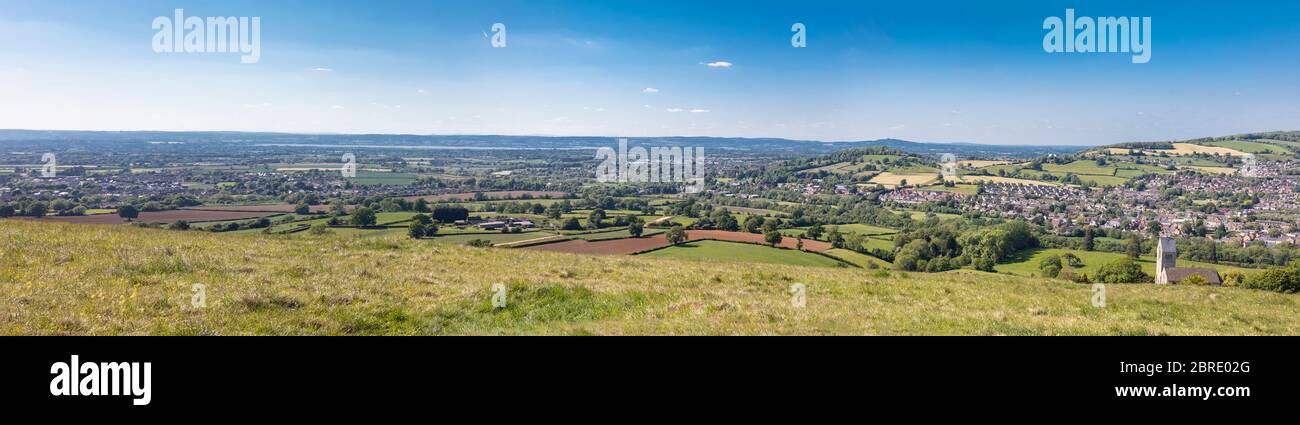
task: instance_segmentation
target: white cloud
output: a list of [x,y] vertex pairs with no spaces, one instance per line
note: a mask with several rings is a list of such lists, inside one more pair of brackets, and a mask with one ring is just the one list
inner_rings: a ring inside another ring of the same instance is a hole
[[320,67],[316,67],[314,68],[310,68],[309,71],[318,72],[324,72],[328,73],[333,72],[335,71],[331,68]]
[[731,68],[733,65],[733,63],[725,61],[717,61],[713,62],[707,63],[705,65],[711,68]]
[[701,109],[697,108],[695,109],[691,109],[690,112],[693,113],[707,113],[711,111],[707,109]]
[[427,93],[426,90],[422,89],[418,89],[414,92],[418,94],[423,94]]
[[340,105],[332,105],[331,108],[334,109],[340,110],[345,109],[345,107]]
[[684,110],[681,108],[669,108],[665,111],[672,113],[682,112]]
[[660,91],[660,90],[656,88],[651,87],[647,87],[642,90],[642,93],[652,94],[661,92]]

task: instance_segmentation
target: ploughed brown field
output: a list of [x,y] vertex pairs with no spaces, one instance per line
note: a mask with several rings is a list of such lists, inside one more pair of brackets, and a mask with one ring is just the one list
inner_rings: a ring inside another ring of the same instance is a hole
[[[591,254],[628,255],[669,246],[666,237],[663,233],[641,238],[630,238],[590,242],[580,239],[548,244],[538,245],[522,248],[566,253]],[[713,230],[689,230],[687,234],[687,241],[693,241],[709,239],[736,242],[766,244],[762,235],[743,232],[733,232]],[[821,252],[832,248],[831,243],[804,239],[804,251]],[[793,249],[797,247],[797,238],[785,237],[778,246]]]
[[[526,195],[536,198],[563,198],[569,194],[564,192],[548,191],[490,191],[481,193],[489,199],[517,199]],[[475,197],[475,193],[457,193],[455,194],[429,195],[404,197],[404,199],[413,201],[422,198],[428,201],[460,201],[473,200]]]
[[[191,223],[233,220],[250,219],[277,214],[273,212],[220,211],[185,210],[172,210],[156,212],[141,212],[135,221],[155,223],[170,223],[180,220],[184,220]],[[128,222],[114,213],[84,216],[52,216],[35,219],[31,218],[24,218],[29,220],[60,222],[83,224],[124,224]]]
[[[224,211],[247,212],[289,213],[294,212],[297,206],[286,203],[278,203],[276,204],[240,205],[214,205],[210,206],[206,205],[182,208],[184,210],[207,211]],[[314,213],[323,212],[328,212],[330,205],[312,205],[309,210]]]

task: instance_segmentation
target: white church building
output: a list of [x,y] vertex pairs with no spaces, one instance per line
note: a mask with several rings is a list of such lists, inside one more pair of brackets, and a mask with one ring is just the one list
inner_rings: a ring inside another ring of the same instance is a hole
[[1201,268],[1184,268],[1176,267],[1177,253],[1175,239],[1167,237],[1160,237],[1157,244],[1156,255],[1156,269],[1155,284],[1176,284],[1193,275],[1200,275],[1211,285],[1222,285],[1222,279],[1216,270]]

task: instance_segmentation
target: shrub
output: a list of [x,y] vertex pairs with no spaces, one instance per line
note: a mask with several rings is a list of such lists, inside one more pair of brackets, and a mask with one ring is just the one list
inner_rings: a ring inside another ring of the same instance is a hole
[[425,226],[417,221],[411,223],[408,229],[408,236],[413,239],[419,239],[425,236]]
[[1051,255],[1040,260],[1039,267],[1045,277],[1053,278],[1057,277],[1062,268],[1062,258],[1057,255]]
[[1209,284],[1208,280],[1204,277],[1198,274],[1194,274],[1189,276],[1179,283],[1190,285],[1204,286]]
[[1245,276],[1238,272],[1225,272],[1223,275],[1223,284],[1226,286],[1237,287],[1242,286]]
[[1140,265],[1136,262],[1129,258],[1122,258],[1103,265],[1097,270],[1095,278],[1097,282],[1104,283],[1142,283],[1150,281],[1150,277],[1143,272]]
[[1285,293],[1293,293],[1300,292],[1300,262],[1285,268],[1274,268],[1253,274],[1245,278],[1243,286],[1248,288],[1266,290]]
[[466,245],[473,247],[492,247],[493,243],[490,241],[482,239],[476,239],[469,241]]

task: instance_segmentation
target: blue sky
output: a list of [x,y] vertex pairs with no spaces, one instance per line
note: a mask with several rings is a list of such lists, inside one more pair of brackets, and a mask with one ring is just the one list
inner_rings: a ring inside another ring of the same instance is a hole
[[[591,135],[628,136],[690,135],[855,140],[891,137],[922,141],[1018,144],[1093,144],[1200,137],[1252,131],[1300,130],[1300,1],[1103,1],[1081,0],[854,2],[698,1],[123,1],[0,1],[0,128],[119,130],[219,130],[354,133]],[[1132,64],[1129,54],[1049,54],[1043,51],[1043,18],[1063,15],[1070,7],[1080,16],[1152,16],[1153,23],[1151,63]],[[241,64],[238,54],[154,54],[152,19],[171,16],[177,7],[190,16],[261,17],[261,60],[254,64]],[[485,35],[497,21],[507,26],[507,48],[493,48]],[[790,26],[799,21],[808,27],[807,48],[792,48]]]

